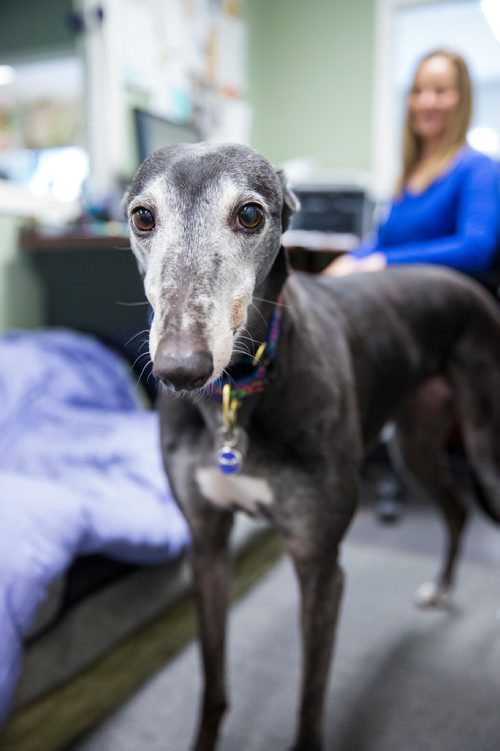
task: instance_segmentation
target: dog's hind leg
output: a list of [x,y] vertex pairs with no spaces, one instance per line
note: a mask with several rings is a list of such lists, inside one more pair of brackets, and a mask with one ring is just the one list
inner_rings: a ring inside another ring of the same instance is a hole
[[479,489],[478,499],[484,509],[493,521],[500,525],[500,350],[500,331],[499,336],[488,347],[479,348],[473,340],[464,351],[459,367],[452,368],[451,375],[457,394],[457,407],[466,454],[472,466]]
[[228,545],[234,514],[207,507],[197,512],[195,517],[189,519],[192,539],[191,548],[191,556],[194,575],[195,594],[197,606],[205,681],[203,700],[198,730],[194,748],[198,751],[211,751],[215,748],[221,722],[227,709],[225,655],[226,618],[229,590],[229,571],[230,567]]
[[428,380],[407,400],[396,421],[394,435],[389,444],[391,459],[403,477],[408,473],[410,484],[414,483],[428,494],[440,509],[445,526],[445,546],[443,564],[434,583],[423,583],[417,590],[415,598],[418,605],[424,607],[441,607],[446,605],[452,587],[464,530],[467,522],[468,512],[459,487],[451,473],[445,447],[454,423],[454,397],[452,388],[444,378],[435,377]]

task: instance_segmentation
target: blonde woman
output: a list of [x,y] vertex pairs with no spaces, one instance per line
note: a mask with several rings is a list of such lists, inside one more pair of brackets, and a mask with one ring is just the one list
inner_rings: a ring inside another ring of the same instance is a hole
[[352,253],[344,255],[328,266],[325,273],[335,276],[366,270],[376,270],[392,264],[429,263],[445,265],[469,273],[480,272],[489,269],[493,261],[499,237],[500,223],[500,172],[492,160],[467,145],[466,134],[471,121],[472,105],[471,83],[466,63],[459,54],[445,50],[437,50],[428,54],[419,62],[408,97],[403,142],[403,169],[387,217],[379,226],[373,242],[362,245]]

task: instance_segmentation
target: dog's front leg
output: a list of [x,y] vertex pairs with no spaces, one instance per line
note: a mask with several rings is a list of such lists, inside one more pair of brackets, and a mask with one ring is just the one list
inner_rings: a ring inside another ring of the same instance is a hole
[[196,601],[197,605],[205,680],[204,693],[198,731],[194,746],[197,751],[210,751],[215,748],[220,725],[227,707],[225,680],[225,646],[226,620],[229,585],[229,538],[234,514],[205,508],[201,514],[190,520],[192,539],[192,547],[191,551]]
[[[324,704],[334,642],[336,625],[343,588],[343,572],[338,562],[338,546],[352,514],[347,510],[335,520],[323,519],[319,503],[317,513],[307,519],[295,519],[291,527],[283,529],[285,545],[292,559],[298,579],[301,600],[302,678],[300,706],[294,751],[320,751],[322,744]],[[324,499],[323,510],[329,501]]]

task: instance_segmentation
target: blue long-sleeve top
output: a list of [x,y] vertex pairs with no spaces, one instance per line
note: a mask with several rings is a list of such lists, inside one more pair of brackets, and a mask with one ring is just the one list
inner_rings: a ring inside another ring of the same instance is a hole
[[444,265],[466,272],[473,273],[489,269],[493,262],[500,235],[500,173],[497,166],[490,158],[468,146],[463,146],[447,170],[420,193],[415,193],[407,189],[391,203],[387,217],[379,226],[373,242],[363,244],[352,253],[357,257],[364,257],[374,252],[383,252],[389,264],[418,263],[430,263]]

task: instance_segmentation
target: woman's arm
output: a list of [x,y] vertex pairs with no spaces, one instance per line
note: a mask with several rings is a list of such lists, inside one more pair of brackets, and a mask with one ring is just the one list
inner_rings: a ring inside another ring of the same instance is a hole
[[484,159],[472,166],[464,180],[457,209],[457,232],[453,235],[432,240],[423,240],[384,248],[378,243],[362,246],[352,254],[357,258],[364,258],[374,252],[383,252],[388,265],[418,263],[431,263],[445,265],[466,272],[474,272],[486,270],[491,266],[500,238],[500,170],[490,160]]

